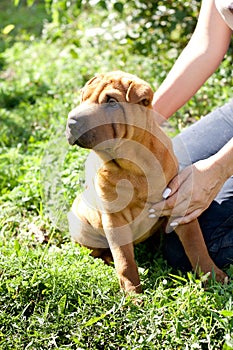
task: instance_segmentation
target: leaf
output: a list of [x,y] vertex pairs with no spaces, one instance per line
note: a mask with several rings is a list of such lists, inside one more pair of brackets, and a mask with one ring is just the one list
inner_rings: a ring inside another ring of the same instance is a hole
[[65,293],[61,298],[58,303],[58,313],[59,315],[63,315],[66,307],[67,297],[67,296]]
[[98,5],[104,9],[107,10],[107,6],[106,1],[102,0],[98,2]]
[[17,256],[19,256],[19,253],[21,248],[18,240],[16,239],[14,242],[14,246]]
[[223,310],[218,312],[220,313],[220,314],[225,317],[233,317],[233,311],[229,310]]
[[49,315],[50,301],[48,301],[48,302],[45,306],[45,310],[43,316],[44,319],[47,319],[48,313]]
[[11,24],[8,25],[2,29],[2,33],[5,35],[8,35],[15,27],[15,25]]
[[73,49],[71,47],[70,52],[71,56],[75,59],[78,59],[79,57],[78,53]]
[[104,314],[102,314],[98,317],[93,317],[83,325],[83,327],[87,327],[92,325],[96,323],[100,320],[104,318],[105,318],[106,314],[105,312]]
[[20,1],[21,0],[14,0],[14,6],[18,6]]
[[112,313],[114,313],[115,309],[115,306],[112,307],[114,308],[112,308],[105,313],[104,313],[99,316],[93,317],[83,325],[83,327],[87,327],[92,325],[103,319],[108,315]]
[[114,9],[119,12],[122,13],[124,8],[124,6],[122,2],[116,2],[114,5]]
[[186,284],[187,280],[187,279],[181,276],[175,275],[173,274],[169,274],[169,276],[171,276],[173,281],[177,282],[180,281],[185,282]]
[[27,5],[30,7],[34,4],[35,0],[27,0]]

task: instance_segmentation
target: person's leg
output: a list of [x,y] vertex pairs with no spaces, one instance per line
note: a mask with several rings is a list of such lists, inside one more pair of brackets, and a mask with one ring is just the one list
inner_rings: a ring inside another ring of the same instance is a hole
[[230,102],[208,114],[173,138],[173,145],[174,151],[178,159],[181,169],[199,160],[207,158],[219,151],[233,136],[233,100]]
[[[206,244],[211,257],[219,268],[222,268],[227,265],[233,263],[233,176],[224,185],[224,189],[222,189],[217,198],[221,196],[222,201],[216,200],[213,201],[208,209],[198,218]],[[169,234],[166,234],[164,242],[164,255],[170,265],[175,268],[185,271],[191,270],[191,265],[186,255],[183,247],[178,237],[174,231]]]
[[233,177],[228,179],[219,193],[208,209],[200,216],[199,221],[206,243],[209,253],[212,258],[217,266],[221,268],[232,263],[233,263]]
[[[233,136],[233,100],[231,102],[217,109],[188,128],[173,139],[173,145],[175,153],[179,161],[181,170],[190,164],[195,162],[201,159],[205,159],[214,154],[226,144]],[[199,221],[208,250],[212,258],[218,267],[222,267],[233,262],[233,176],[226,182],[221,190],[215,199],[206,211],[199,217]],[[169,264],[175,268],[187,271],[191,269],[191,265],[186,255],[177,235],[173,232],[165,236],[164,254]]]

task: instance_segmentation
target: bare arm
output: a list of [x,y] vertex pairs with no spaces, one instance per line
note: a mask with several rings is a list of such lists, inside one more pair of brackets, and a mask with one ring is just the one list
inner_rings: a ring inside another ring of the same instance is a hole
[[218,67],[222,60],[228,48],[231,39],[232,31],[225,23],[218,12],[215,6],[214,0],[203,0],[196,28],[188,44],[179,57],[168,75],[154,95],[153,108],[167,119],[189,100]]
[[233,173],[233,160],[232,162],[233,156],[233,137],[227,144],[214,155],[210,158],[212,158],[212,162],[214,165],[219,167],[219,176],[221,175],[223,184],[231,175],[232,177]]

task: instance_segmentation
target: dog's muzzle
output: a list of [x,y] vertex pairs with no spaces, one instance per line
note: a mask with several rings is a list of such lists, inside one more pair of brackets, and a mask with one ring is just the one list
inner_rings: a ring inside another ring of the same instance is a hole
[[79,106],[71,111],[68,116],[67,124],[66,129],[66,135],[68,142],[72,145],[76,144],[84,148],[92,148],[101,142],[109,138],[110,134],[112,137],[112,132],[108,132],[113,129],[112,128],[113,123],[118,119],[122,120],[122,113],[118,112],[123,110],[120,108],[120,104],[113,105],[103,104],[86,104],[84,103]]
[[80,106],[74,109],[69,113],[66,128],[66,137],[70,145],[74,145],[76,144],[82,147],[88,148],[92,148],[88,144],[87,140],[90,139],[90,132],[93,128],[90,129],[89,124],[89,119],[92,114],[93,116],[93,109],[95,109],[95,107],[86,106],[84,105],[80,105]]
[[66,129],[66,136],[69,144],[74,145],[76,144],[81,147],[91,149],[95,148],[96,150],[105,147],[113,147],[112,141],[110,146],[108,141],[113,140],[119,140],[114,142],[117,143],[120,139],[132,137],[132,133],[135,127],[138,127],[144,130],[147,124],[147,120],[146,116],[149,115],[152,117],[154,112],[147,109],[143,106],[127,103],[114,103],[94,104],[84,103],[69,112]]

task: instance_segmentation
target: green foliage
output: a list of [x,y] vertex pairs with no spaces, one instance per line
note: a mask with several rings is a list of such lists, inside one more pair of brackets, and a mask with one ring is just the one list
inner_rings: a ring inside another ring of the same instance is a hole
[[[124,0],[120,2],[112,0],[88,1],[69,1],[59,0],[50,2],[48,8],[52,14],[53,26],[59,25],[54,38],[61,36],[62,31],[67,30],[67,26],[75,27],[79,30],[85,29],[83,23],[87,27],[98,27],[95,33],[95,41],[105,36],[109,41],[115,41],[124,46],[129,46],[132,53],[153,56],[157,55],[161,51],[166,51],[168,59],[174,58],[177,54],[177,50],[183,48],[195,27],[198,10],[200,5],[199,1],[193,1],[191,7],[189,2],[178,1],[172,2],[170,0],[164,1],[146,1],[140,0],[136,1],[128,1]],[[76,36],[73,41],[77,46],[79,43]]]
[[[199,2],[165,1],[49,1],[14,1],[16,6],[6,0],[2,0],[0,6],[0,238],[0,349],[125,349],[130,350],[143,349],[233,349],[232,283],[224,287],[214,282],[204,289],[202,282],[192,274],[185,276],[170,270],[159,251],[150,250],[150,245],[142,245],[135,249],[144,291],[136,306],[133,297],[127,297],[120,291],[114,269],[90,257],[88,250],[79,248],[70,242],[66,219],[66,213],[76,193],[82,191],[84,180],[84,163],[88,152],[67,145],[64,135],[67,114],[79,101],[79,91],[86,81],[97,72],[120,69],[134,73],[150,82],[154,89],[164,79],[175,58],[187,41],[195,24]],[[232,58],[230,50],[220,68],[200,91],[174,118],[174,124],[182,127],[227,100],[232,92]],[[229,274],[233,273],[231,266]]]
[[[95,57],[92,67],[95,71],[119,68],[134,72],[149,82],[156,89],[164,79],[175,60],[188,41],[195,27],[200,4],[198,0],[190,2],[178,0],[173,2],[169,0],[163,1],[147,1],[143,0],[131,1],[100,0],[92,1],[74,1],[58,0],[47,2],[47,9],[52,15],[53,22],[45,25],[43,33],[45,38],[50,41],[58,41],[64,45],[70,44],[70,50],[73,59],[79,59],[84,47],[89,52]],[[221,67],[187,105],[178,111],[174,123],[180,129],[209,112],[215,107],[224,103],[231,95],[229,88],[232,84],[232,46]],[[86,79],[92,75],[84,74]]]
[[[36,37],[40,36],[43,27],[43,23],[51,18],[47,12],[46,13],[45,7],[42,1],[36,1],[35,5],[29,8],[25,5],[23,0],[18,4],[17,9],[14,5],[14,1],[16,5],[16,1],[10,0],[1,0],[0,5],[1,20],[0,23],[0,53],[2,52],[10,46],[20,38],[20,40],[29,41],[33,41]],[[0,58],[0,68],[1,66],[1,56]]]

